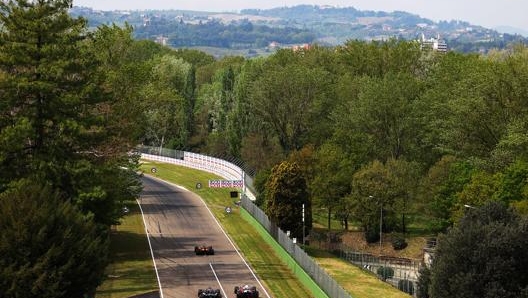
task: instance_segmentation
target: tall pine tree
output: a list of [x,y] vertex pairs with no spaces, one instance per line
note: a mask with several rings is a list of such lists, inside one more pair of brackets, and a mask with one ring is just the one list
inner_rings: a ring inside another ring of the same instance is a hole
[[0,254],[0,296],[4,298],[75,298],[92,297],[96,287],[99,283],[108,260],[108,242],[105,234],[101,235],[96,225],[84,216],[69,202],[65,202],[59,193],[53,191],[48,187],[41,187],[33,182],[20,184],[18,188],[0,194]]
[[66,198],[74,201],[84,213],[92,213],[97,222],[106,225],[114,224],[119,216],[120,201],[131,198],[138,194],[139,180],[134,178],[134,172],[122,173],[124,168],[133,168],[136,160],[127,158],[128,147],[117,147],[116,134],[109,131],[108,119],[114,119],[116,103],[111,95],[102,91],[102,75],[93,50],[93,40],[86,28],[86,21],[81,18],[74,19],[67,13],[73,1],[12,0],[0,2],[0,165],[0,191],[8,189],[10,184],[20,179],[29,178],[63,192]]

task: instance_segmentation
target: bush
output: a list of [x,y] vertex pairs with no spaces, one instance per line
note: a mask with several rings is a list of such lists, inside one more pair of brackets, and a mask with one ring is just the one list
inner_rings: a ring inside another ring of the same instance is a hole
[[401,250],[407,247],[408,244],[403,237],[397,237],[392,240],[392,245],[395,250]]
[[400,280],[398,283],[398,289],[402,291],[411,295],[415,294],[414,293],[414,284],[412,281],[408,280]]
[[377,268],[377,275],[383,280],[385,280],[394,276],[394,269],[390,267],[382,267],[384,266]]
[[380,240],[379,235],[379,230],[377,230],[373,228],[367,228],[365,231],[365,239],[367,243],[374,243],[379,241]]

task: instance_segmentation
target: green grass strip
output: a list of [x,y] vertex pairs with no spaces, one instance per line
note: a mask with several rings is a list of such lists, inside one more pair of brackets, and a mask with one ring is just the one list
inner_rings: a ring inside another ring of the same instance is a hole
[[250,214],[245,210],[241,208],[241,214],[242,218],[252,225],[260,235],[275,251],[281,260],[288,266],[303,285],[308,288],[315,297],[327,298],[329,297],[313,280],[304,270],[279,243],[278,244],[275,240],[259,222]]
[[110,237],[111,242],[110,251],[112,262],[106,269],[106,277],[102,285],[97,289],[96,298],[118,298],[129,297],[137,294],[141,294],[158,290],[158,286],[157,282],[141,215],[138,206],[135,201],[130,201],[129,207],[130,211],[128,215],[124,216],[120,225],[116,226]]

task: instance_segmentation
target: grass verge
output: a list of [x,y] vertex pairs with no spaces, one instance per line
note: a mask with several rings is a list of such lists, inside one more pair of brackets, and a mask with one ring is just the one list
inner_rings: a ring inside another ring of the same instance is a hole
[[138,207],[133,201],[129,205],[130,212],[122,220],[121,225],[116,226],[110,237],[111,241],[110,253],[111,253],[112,262],[106,269],[106,278],[102,284],[97,290],[96,298],[117,298],[126,297],[158,290],[157,280],[153,268],[152,260],[144,229],[143,221]]
[[355,298],[410,298],[411,296],[396,289],[387,283],[381,281],[373,274],[363,270],[341,259],[336,257],[328,252],[309,247],[306,250],[309,255],[314,258],[317,263],[325,269],[327,273],[331,276],[348,292]]

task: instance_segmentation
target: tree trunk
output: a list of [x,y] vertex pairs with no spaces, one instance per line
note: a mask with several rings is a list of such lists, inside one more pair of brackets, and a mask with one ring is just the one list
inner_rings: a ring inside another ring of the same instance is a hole
[[328,211],[327,217],[328,225],[328,231],[331,231],[331,209],[329,206]]

